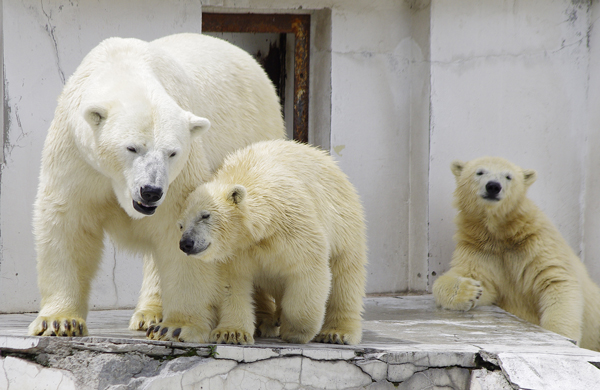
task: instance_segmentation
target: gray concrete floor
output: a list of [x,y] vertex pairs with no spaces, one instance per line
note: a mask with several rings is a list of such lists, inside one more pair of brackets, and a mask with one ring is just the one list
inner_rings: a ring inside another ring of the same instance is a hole
[[[25,368],[10,368],[40,362],[40,353],[51,357],[49,367],[70,371],[75,375],[74,386],[79,389],[81,383],[87,383],[89,388],[105,388],[99,385],[107,375],[116,383],[126,383],[124,377],[112,378],[114,369],[99,368],[93,379],[85,378],[90,369],[69,365],[68,359],[77,351],[88,351],[96,360],[99,352],[107,359],[123,359],[128,353],[150,356],[184,356],[193,349],[199,364],[206,364],[206,357],[212,357],[215,349],[217,358],[236,363],[227,376],[219,374],[222,381],[233,381],[238,368],[247,374],[253,369],[260,379],[277,372],[258,361],[266,356],[274,366],[290,361],[289,354],[311,360],[321,375],[332,371],[326,364],[349,365],[368,377],[365,386],[354,384],[347,388],[386,388],[429,389],[438,388],[467,389],[600,389],[600,353],[579,348],[566,338],[520,319],[496,307],[480,307],[468,312],[455,312],[437,308],[431,295],[375,296],[366,298],[363,326],[363,342],[357,346],[343,346],[314,343],[303,345],[284,344],[280,339],[256,339],[256,346],[224,346],[212,347],[197,344],[145,341],[145,333],[126,329],[133,310],[92,311],[88,317],[89,338],[26,337],[27,326],[35,317],[36,313],[0,315],[0,361],[6,377],[6,388],[16,386],[27,378]],[[151,388],[152,381],[175,380],[166,360],[156,370],[162,374],[141,378],[132,375],[126,388],[141,381]],[[318,382],[318,388],[327,388],[331,383],[336,386],[348,375],[340,371],[333,382]],[[180,375],[196,376],[199,370],[205,374],[208,366],[198,367]],[[313,375],[304,370],[305,380],[310,380]],[[18,360],[23,356],[31,356],[25,361]],[[4,388],[0,374],[0,389]]]
[[[366,298],[363,326],[363,337],[362,346],[387,347],[393,344],[435,344],[444,345],[475,344],[494,344],[510,346],[539,345],[558,347],[573,347],[573,343],[563,337],[522,320],[494,306],[483,307],[467,312],[456,312],[437,308],[431,295],[411,295],[409,296],[374,296]],[[145,340],[145,332],[128,330],[128,321],[134,310],[90,311],[87,321],[90,337],[98,337],[136,339]],[[29,323],[37,316],[34,312],[23,314],[0,314],[0,336],[26,336]],[[274,339],[257,339],[257,344],[282,343]]]

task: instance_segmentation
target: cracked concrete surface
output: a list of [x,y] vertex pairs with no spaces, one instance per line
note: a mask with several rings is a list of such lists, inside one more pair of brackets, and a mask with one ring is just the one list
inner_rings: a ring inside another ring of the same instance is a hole
[[344,346],[313,343],[305,345],[286,344],[277,339],[258,339],[255,346],[239,346],[162,342],[146,340],[143,333],[127,330],[130,310],[91,312],[88,318],[90,336],[83,338],[27,337],[26,327],[36,314],[0,315],[0,389],[213,389],[460,389],[483,390],[526,389],[592,389],[600,380],[600,353],[578,348],[568,339],[521,320],[495,307],[478,308],[470,312],[454,312],[437,309],[431,295],[418,296],[374,297],[365,299],[364,338],[359,346]]

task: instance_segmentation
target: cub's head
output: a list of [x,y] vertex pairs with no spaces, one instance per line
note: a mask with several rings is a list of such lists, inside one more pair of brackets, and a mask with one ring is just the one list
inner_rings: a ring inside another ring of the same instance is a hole
[[180,249],[187,254],[208,261],[222,260],[227,258],[246,242],[247,230],[244,225],[246,209],[247,190],[243,185],[225,185],[211,182],[198,187],[187,199],[183,214],[178,222],[182,235],[179,245]]
[[492,212],[498,214],[503,214],[509,212],[525,198],[527,189],[536,179],[536,174],[534,170],[523,169],[502,158],[496,157],[484,157],[467,162],[457,161],[452,162],[451,169],[455,177],[457,185],[455,192],[455,205],[459,210],[468,213]]
[[88,145],[90,153],[86,158],[94,167],[111,180],[114,192],[121,206],[131,218],[138,219],[152,215],[165,198],[169,186],[185,167],[191,150],[192,138],[210,128],[210,123],[207,119],[196,116],[180,107],[172,100],[165,96],[156,96],[132,85],[125,87],[103,88],[82,104],[82,116],[88,128],[80,135],[83,144]]

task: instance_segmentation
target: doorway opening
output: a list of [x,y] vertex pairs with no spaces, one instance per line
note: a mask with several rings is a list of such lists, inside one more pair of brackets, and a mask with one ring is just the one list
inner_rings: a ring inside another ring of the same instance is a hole
[[202,31],[208,35],[218,36],[233,43],[251,53],[261,64],[275,85],[281,101],[287,128],[292,130],[288,137],[301,142],[308,143],[309,103],[310,15],[304,14],[257,14],[219,13],[207,12],[202,14]]

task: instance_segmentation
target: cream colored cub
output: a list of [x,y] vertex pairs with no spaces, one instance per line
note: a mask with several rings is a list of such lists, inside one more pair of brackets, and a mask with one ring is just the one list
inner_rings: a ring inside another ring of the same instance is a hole
[[274,297],[278,307],[281,339],[294,343],[306,343],[312,340],[331,343],[358,344],[362,338],[361,317],[365,287],[366,243],[362,207],[354,188],[330,156],[315,148],[291,141],[267,141],[254,144],[229,156],[212,181],[199,186],[189,197],[180,224],[182,235],[179,249],[202,262],[218,262],[224,298],[220,310],[220,322],[210,335],[212,343],[253,344],[255,327],[252,293],[253,285]]
[[454,161],[451,166],[457,182],[454,203],[459,212],[456,218],[457,231],[455,236],[456,246],[449,271],[436,280],[433,286],[433,293],[438,304],[444,308],[456,310],[469,310],[474,307],[494,304],[524,319],[575,340],[582,347],[600,351],[600,290],[589,277],[585,267],[547,217],[526,195],[527,188],[537,179],[535,171],[522,169],[501,158],[485,157],[468,162]]

